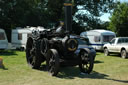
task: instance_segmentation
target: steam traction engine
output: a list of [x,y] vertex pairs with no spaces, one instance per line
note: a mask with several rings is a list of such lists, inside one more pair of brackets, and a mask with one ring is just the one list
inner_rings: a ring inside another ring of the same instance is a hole
[[39,31],[35,29],[32,33],[32,37],[29,37],[27,41],[26,50],[26,56],[27,62],[32,68],[37,69],[39,68],[42,62],[46,61],[47,70],[51,73],[52,76],[56,76],[58,74],[59,70],[60,67],[65,66],[74,66],[79,65],[80,71],[85,73],[89,73],[91,72],[93,68],[94,60],[96,54],[89,49],[87,48],[80,48],[78,51],[78,45],[79,45],[78,41],[74,38],[71,37],[72,25],[71,26],[72,18],[72,12],[71,8],[72,8],[70,3],[66,3],[65,6],[65,21],[64,26],[62,22],[61,25],[61,26],[56,29],[51,29],[47,30]]

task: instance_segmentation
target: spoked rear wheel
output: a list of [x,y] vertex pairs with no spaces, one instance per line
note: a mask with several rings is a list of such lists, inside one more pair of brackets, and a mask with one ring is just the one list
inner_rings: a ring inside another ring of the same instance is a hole
[[79,65],[80,71],[84,73],[88,73],[88,74],[92,71],[94,63],[94,61],[93,56],[89,56],[89,53],[88,52],[84,50],[84,52],[83,50],[80,54],[81,62]]
[[53,76],[56,76],[58,74],[59,70],[59,65],[60,67],[59,62],[59,56],[57,50],[53,49],[50,49],[47,54],[46,64],[47,64],[48,69],[49,73]]
[[27,62],[32,68],[37,69],[40,67],[41,63],[41,59],[39,55],[38,50],[33,47],[33,40],[30,36],[27,41],[26,48],[26,56]]

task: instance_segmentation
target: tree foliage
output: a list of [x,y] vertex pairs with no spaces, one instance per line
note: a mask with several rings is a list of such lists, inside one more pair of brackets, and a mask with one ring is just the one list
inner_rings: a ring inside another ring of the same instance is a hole
[[8,38],[10,42],[10,39],[11,29],[14,29],[16,27],[24,27],[28,25],[32,26],[34,25],[36,26],[41,25],[43,24],[39,22],[41,21],[40,16],[42,16],[41,12],[42,14],[43,12],[42,13],[43,9],[40,9],[39,4],[37,4],[41,1],[39,0],[0,0],[0,28],[6,29],[4,30],[7,32],[7,36],[9,36]]
[[128,3],[119,3],[118,1],[116,8],[115,8],[111,18],[110,19],[109,27],[108,28],[113,31],[116,32],[117,36],[128,36],[128,30],[127,32],[128,22]]
[[[0,0],[0,28],[2,28],[6,29],[6,30],[15,28],[16,27],[34,26],[44,26],[45,28],[49,28],[49,24],[50,26],[57,22],[61,20],[64,20],[64,9],[63,5],[66,0]],[[109,12],[110,8],[111,10],[114,4],[113,0],[70,0],[73,4],[73,14],[72,12],[73,18],[73,26],[74,32],[78,34],[86,28],[87,28],[86,30],[91,28],[92,29],[96,28],[98,27],[98,23],[100,23],[100,21],[98,17],[102,15],[103,12]],[[75,28],[76,27],[78,28]]]
[[37,4],[36,0],[1,0],[0,3],[0,23],[1,27],[6,28],[12,28],[18,26],[25,26],[26,22],[26,16],[30,14],[29,13],[33,11],[37,5]]
[[[98,17],[102,15],[104,13],[110,12],[110,11],[115,4],[114,4],[113,0],[75,0],[76,5],[77,3],[77,8],[76,12],[77,11],[75,15],[75,17],[82,26],[86,26],[87,27],[85,28],[90,28],[94,29],[97,28],[98,24],[100,23],[100,19]],[[86,22],[86,25],[85,24]]]
[[[84,30],[82,29],[87,30],[94,29],[98,28],[100,23],[101,23],[100,19],[97,17],[99,17],[104,13],[111,12],[111,8],[112,10],[114,5],[115,7],[115,4],[113,0],[71,0],[73,4],[73,15],[72,13],[73,17],[73,27],[75,27],[77,24],[77,27],[80,27],[78,28],[73,28],[75,33],[79,34],[82,31]],[[49,6],[51,6],[50,8],[53,13],[56,13],[57,17],[58,16],[60,17],[58,18],[55,16],[53,20],[56,21],[54,20],[64,19],[61,17],[64,17],[62,12],[63,12],[63,4],[65,0],[49,0],[49,4],[52,4]],[[53,1],[55,2],[53,6]],[[57,3],[61,3],[60,5]],[[57,9],[59,9],[58,11],[57,13]],[[60,13],[61,15],[61,16],[59,15]],[[81,31],[80,30],[81,28]]]

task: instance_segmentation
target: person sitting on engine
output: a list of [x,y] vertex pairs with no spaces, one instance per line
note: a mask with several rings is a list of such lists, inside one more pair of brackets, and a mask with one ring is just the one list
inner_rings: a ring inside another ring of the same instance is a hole
[[60,21],[60,25],[57,27],[56,32],[57,33],[61,33],[59,34],[64,33],[64,22]]

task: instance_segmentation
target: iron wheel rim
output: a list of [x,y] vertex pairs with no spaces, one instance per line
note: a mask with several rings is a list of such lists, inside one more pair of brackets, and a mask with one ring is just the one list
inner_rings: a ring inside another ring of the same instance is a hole
[[27,62],[32,68],[34,66],[35,62],[35,58],[33,46],[33,40],[30,38],[29,37],[26,48],[26,54]]

